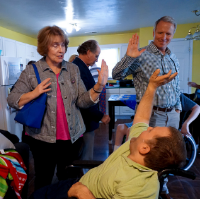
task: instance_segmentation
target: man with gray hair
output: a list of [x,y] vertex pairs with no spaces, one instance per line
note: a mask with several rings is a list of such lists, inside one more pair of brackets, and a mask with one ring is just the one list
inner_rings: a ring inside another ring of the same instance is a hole
[[[110,119],[110,117],[99,110],[99,103],[97,103],[97,104],[89,108],[85,109],[80,109],[86,128],[86,131],[83,135],[83,148],[81,158],[83,160],[91,160],[93,159],[94,137],[94,130],[98,129],[99,127],[99,121],[100,121],[105,124],[109,123]],[[74,59],[73,63],[77,65],[79,67],[81,78],[84,83],[87,90],[90,90],[92,87],[95,92],[100,93],[98,90],[95,90],[94,85],[95,85],[95,81],[89,69],[89,66],[93,66],[98,60],[98,59],[100,52],[100,48],[96,40],[88,40],[83,43],[78,47],[77,51],[79,55],[79,56]]]
[[[136,91],[136,99],[138,105],[140,101],[145,92],[149,82],[149,79],[153,73],[156,69],[160,69],[160,75],[167,74],[172,69],[172,73],[179,72],[179,63],[175,55],[171,52],[169,48],[167,47],[174,35],[176,28],[176,24],[173,18],[168,16],[164,16],[155,22],[155,26],[153,32],[153,41],[149,45],[142,48],[138,50],[139,40],[139,36],[135,33],[129,41],[129,42],[126,54],[122,59],[114,68],[112,72],[113,79],[122,79],[131,74],[133,75],[133,79]],[[182,109],[180,99],[180,89],[179,76],[178,74],[174,80],[158,88],[156,92],[153,105],[153,109],[149,125],[152,127],[159,126],[170,126],[175,127],[177,130],[179,126],[180,112]],[[167,188],[163,193],[167,196],[162,198],[170,198],[168,194]]]

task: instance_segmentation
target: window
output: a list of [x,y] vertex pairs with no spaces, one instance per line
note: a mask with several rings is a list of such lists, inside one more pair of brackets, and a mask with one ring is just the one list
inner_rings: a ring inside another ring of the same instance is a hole
[[107,65],[108,65],[109,73],[109,79],[113,78],[112,77],[112,70],[119,60],[119,48],[101,48],[101,52],[99,58],[98,57],[98,62],[96,62],[96,65],[99,67],[101,67],[102,59],[104,59],[105,60]]

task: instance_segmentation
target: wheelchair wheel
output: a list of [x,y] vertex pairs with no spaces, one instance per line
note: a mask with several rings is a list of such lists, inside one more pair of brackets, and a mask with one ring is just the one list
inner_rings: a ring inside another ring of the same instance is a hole
[[189,170],[193,164],[196,158],[197,151],[196,147],[196,143],[193,137],[192,136],[190,137],[184,137],[185,142],[186,144],[187,154],[186,165],[181,169],[188,170]]

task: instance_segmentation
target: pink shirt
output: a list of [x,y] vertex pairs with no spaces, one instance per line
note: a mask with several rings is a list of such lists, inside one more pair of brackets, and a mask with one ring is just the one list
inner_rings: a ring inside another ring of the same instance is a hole
[[57,109],[56,126],[56,139],[59,140],[68,140],[72,139],[70,137],[68,126],[68,124],[65,112],[65,108],[64,106],[62,97],[60,87],[58,82],[58,78],[59,74],[56,75],[57,79]]

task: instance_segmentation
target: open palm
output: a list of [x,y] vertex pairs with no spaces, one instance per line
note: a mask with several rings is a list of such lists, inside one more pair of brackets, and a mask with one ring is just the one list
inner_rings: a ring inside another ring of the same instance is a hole
[[145,50],[146,49],[142,49],[141,51],[138,50],[139,42],[139,36],[136,34],[138,33],[134,34],[133,35],[132,37],[129,41],[129,42],[126,54],[131,57],[134,57],[135,58],[141,55]]
[[105,86],[107,82],[108,78],[108,67],[105,61],[103,60],[102,59],[101,70],[99,70],[97,69],[99,75],[98,78],[98,82],[100,85]]

